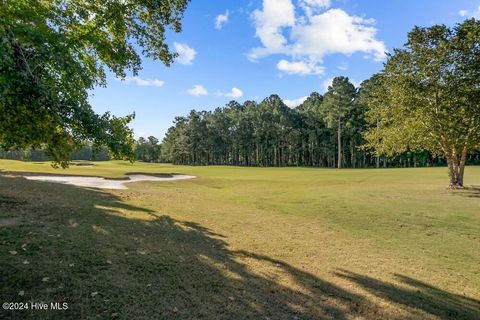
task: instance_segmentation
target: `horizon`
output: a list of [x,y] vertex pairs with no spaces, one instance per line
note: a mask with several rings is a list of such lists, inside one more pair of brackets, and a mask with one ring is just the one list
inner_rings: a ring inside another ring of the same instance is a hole
[[[231,1],[219,5],[213,1],[191,2],[185,13],[182,33],[168,32],[167,41],[172,51],[180,52],[179,56],[171,67],[164,66],[161,62],[142,57],[142,69],[136,77],[128,72],[125,80],[121,80],[108,73],[107,88],[97,87],[90,92],[90,101],[94,110],[102,113],[110,110],[114,115],[121,116],[135,112],[136,118],[131,124],[136,138],[154,136],[161,141],[176,116],[186,115],[192,109],[210,111],[223,106],[233,99],[241,103],[247,100],[260,101],[272,94],[278,94],[288,106],[294,108],[313,92],[324,93],[334,76],[346,76],[356,86],[382,69],[385,58],[383,52],[391,52],[405,43],[407,34],[414,26],[426,27],[436,24],[454,25],[468,18],[480,16],[480,1],[438,1],[433,7],[428,0],[417,1],[413,4],[400,1],[385,3],[378,1],[363,2],[356,0],[283,0],[273,2],[269,0]],[[311,36],[314,29],[316,37]]]

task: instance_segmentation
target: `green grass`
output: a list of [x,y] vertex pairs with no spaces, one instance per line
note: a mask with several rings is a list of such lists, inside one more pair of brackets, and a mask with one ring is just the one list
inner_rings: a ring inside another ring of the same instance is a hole
[[[9,225],[0,226],[0,298],[4,301],[18,302],[25,301],[68,302],[70,308],[65,311],[1,311],[6,318],[179,319],[350,319],[476,319],[480,314],[480,189],[474,187],[453,191],[445,189],[448,181],[445,168],[357,170],[340,170],[297,168],[198,167],[118,162],[96,162],[94,167],[72,167],[66,170],[51,168],[49,163],[30,163],[0,160],[0,168],[9,171],[49,172],[100,176],[118,178],[129,172],[182,173],[198,176],[193,180],[170,182],[142,182],[128,184],[128,190],[97,190],[44,182],[29,181],[19,177],[0,176],[0,223]],[[467,167],[466,182],[468,186],[480,186],[480,167]]]

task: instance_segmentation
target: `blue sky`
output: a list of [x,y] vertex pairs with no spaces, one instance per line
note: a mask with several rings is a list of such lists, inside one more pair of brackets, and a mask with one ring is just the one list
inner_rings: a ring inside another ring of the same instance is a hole
[[119,117],[135,111],[137,117],[132,124],[136,137],[153,135],[161,139],[171,125],[175,116],[186,115],[191,109],[210,110],[223,106],[232,99],[242,102],[246,100],[260,100],[271,94],[276,93],[292,107],[314,91],[323,93],[331,78],[339,75],[348,76],[356,85],[382,68],[384,50],[391,51],[405,42],[407,33],[416,25],[425,26],[436,24],[452,25],[472,16],[480,18],[480,0],[251,0],[239,1],[193,0],[188,7],[183,22],[183,30],[180,34],[170,33],[167,40],[173,51],[179,51],[180,57],[169,69],[160,62],[143,58],[143,69],[135,79],[131,74],[123,82],[109,75],[107,88],[95,88],[91,93],[90,101],[95,111],[100,112],[110,111]]

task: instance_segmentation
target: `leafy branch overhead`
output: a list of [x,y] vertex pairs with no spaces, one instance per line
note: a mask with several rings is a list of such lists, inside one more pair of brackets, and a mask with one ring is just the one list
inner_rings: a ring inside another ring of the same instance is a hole
[[[181,31],[181,20],[189,0],[155,1],[67,1],[54,0],[50,1],[17,0],[0,2],[0,143],[4,149],[17,149],[31,147],[44,147],[56,162],[66,166],[70,152],[86,140],[92,141],[97,145],[107,145],[114,156],[132,159],[133,132],[126,126],[133,119],[133,115],[122,118],[113,117],[108,113],[99,116],[93,112],[88,100],[88,91],[97,86],[106,86],[106,70],[113,72],[116,76],[125,77],[127,70],[137,74],[141,67],[140,54],[159,60],[169,67],[175,57],[165,42],[167,27],[176,32]],[[138,53],[136,47],[142,48]]]

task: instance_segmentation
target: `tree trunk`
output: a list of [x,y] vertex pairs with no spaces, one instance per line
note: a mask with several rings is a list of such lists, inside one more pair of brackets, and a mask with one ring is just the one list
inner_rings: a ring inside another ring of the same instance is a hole
[[337,164],[339,170],[342,166],[342,160],[341,143],[341,123],[339,120],[338,127],[338,157]]
[[351,146],[351,163],[352,161],[351,165],[353,169],[354,168],[356,167],[356,161],[355,148],[352,143]]
[[465,146],[462,151],[459,167],[457,182],[459,187],[463,188],[464,186],[464,173],[465,167],[468,151],[466,146]]
[[446,154],[449,173],[450,182],[449,187],[453,189],[458,189],[464,187],[464,173],[465,167],[468,151],[466,147],[464,147],[460,156],[454,148],[450,154]]

